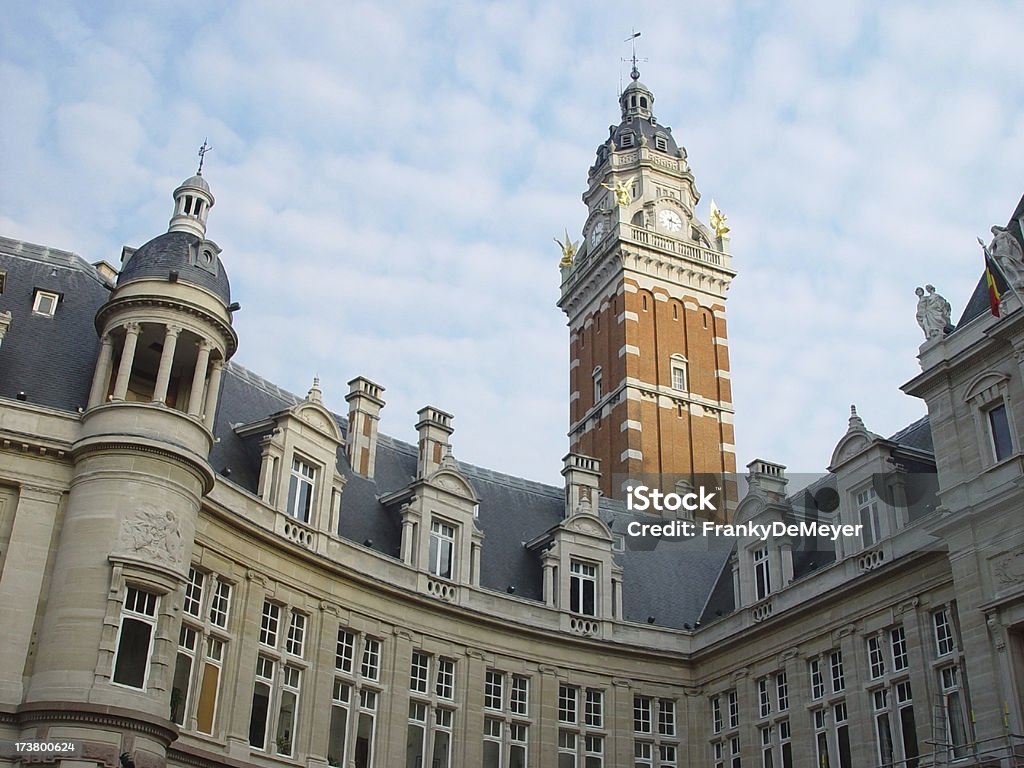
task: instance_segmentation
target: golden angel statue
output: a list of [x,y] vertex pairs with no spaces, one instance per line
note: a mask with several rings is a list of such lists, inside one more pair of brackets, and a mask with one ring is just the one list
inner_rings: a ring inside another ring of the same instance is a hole
[[728,234],[731,230],[727,225],[727,216],[720,210],[712,198],[710,206],[710,224],[715,233],[717,238],[722,239],[728,239]]
[[631,192],[632,186],[636,179],[636,175],[625,181],[615,181],[613,186],[602,182],[601,186],[613,192],[615,196],[617,204],[621,206],[628,206],[632,201],[632,194]]
[[566,228],[564,241],[560,241],[556,238],[553,240],[561,247],[562,253],[562,258],[559,263],[559,268],[566,268],[572,266],[574,257],[577,251],[579,245],[579,241],[573,242],[570,238]]

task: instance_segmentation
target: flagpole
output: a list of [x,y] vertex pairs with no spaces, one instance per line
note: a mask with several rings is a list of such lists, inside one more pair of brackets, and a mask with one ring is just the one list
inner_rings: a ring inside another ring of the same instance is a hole
[[[1006,275],[1005,272],[991,253],[988,247],[980,237],[976,238],[981,246],[985,257],[986,267],[986,272],[993,268],[1002,278],[1007,287],[1008,292],[1011,293],[1024,307],[1024,302]],[[999,308],[1001,308],[1002,302],[1002,297],[1000,296]],[[995,273],[993,273],[993,280],[995,277]],[[996,289],[998,293],[998,285]],[[1001,315],[996,316],[1001,318]]]

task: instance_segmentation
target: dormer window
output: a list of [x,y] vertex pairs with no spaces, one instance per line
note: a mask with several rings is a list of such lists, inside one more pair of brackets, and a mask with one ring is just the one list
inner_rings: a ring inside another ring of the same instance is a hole
[[767,597],[771,592],[771,580],[769,566],[768,551],[767,547],[762,547],[753,551],[755,594],[756,600],[761,600]]
[[634,135],[631,133],[625,133],[620,136],[620,145],[622,149],[628,148],[632,148],[634,145]]
[[594,564],[573,560],[570,567],[570,611],[574,613],[591,616],[596,615],[596,602],[597,568]]
[[316,473],[316,468],[302,459],[295,457],[293,459],[288,494],[287,513],[294,518],[306,524],[310,523],[310,513],[315,495]]
[[872,546],[880,540],[882,536],[878,497],[872,486],[858,493],[856,497],[859,521],[862,527],[861,533],[862,543],[865,548]]
[[38,289],[36,289],[33,304],[33,313],[49,317],[54,317],[59,299],[59,294]]
[[431,525],[431,530],[429,546],[429,569],[432,574],[442,578],[451,579],[454,570],[456,527],[437,520],[432,520]]
[[667,141],[665,137],[661,135],[656,135],[654,143],[655,143],[655,149],[663,152],[667,151]]

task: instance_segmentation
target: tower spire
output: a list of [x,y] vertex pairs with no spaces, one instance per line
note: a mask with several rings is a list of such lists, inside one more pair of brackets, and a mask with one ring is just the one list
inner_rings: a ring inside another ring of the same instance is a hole
[[641,36],[642,33],[637,31],[633,28],[631,36],[625,39],[624,42],[630,42],[632,55],[630,60],[632,65],[630,76],[633,81],[638,81],[640,76],[639,70],[637,66],[638,61],[647,61],[647,59],[638,59],[636,52],[636,39]]
[[198,170],[196,175],[201,176],[202,174],[202,170],[205,158],[205,154],[213,149],[213,147],[209,145],[207,139],[205,137],[204,141],[198,152],[199,162]]

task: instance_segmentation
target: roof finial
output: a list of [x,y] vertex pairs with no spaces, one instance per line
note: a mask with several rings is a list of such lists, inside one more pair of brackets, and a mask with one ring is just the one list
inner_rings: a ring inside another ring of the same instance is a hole
[[849,425],[848,432],[865,430],[866,428],[863,421],[858,414],[855,405],[850,405],[850,412]]
[[210,147],[205,137],[203,144],[198,151],[198,155],[200,159],[197,174],[201,177],[203,165],[205,158],[205,154],[213,149],[211,145]]
[[640,73],[637,67],[637,61],[647,61],[647,59],[637,59],[635,41],[641,34],[641,32],[637,32],[634,27],[630,38],[626,38],[624,42],[631,42],[632,50],[632,55],[630,60],[632,64],[632,68],[630,74],[631,79],[635,81],[639,80]]

